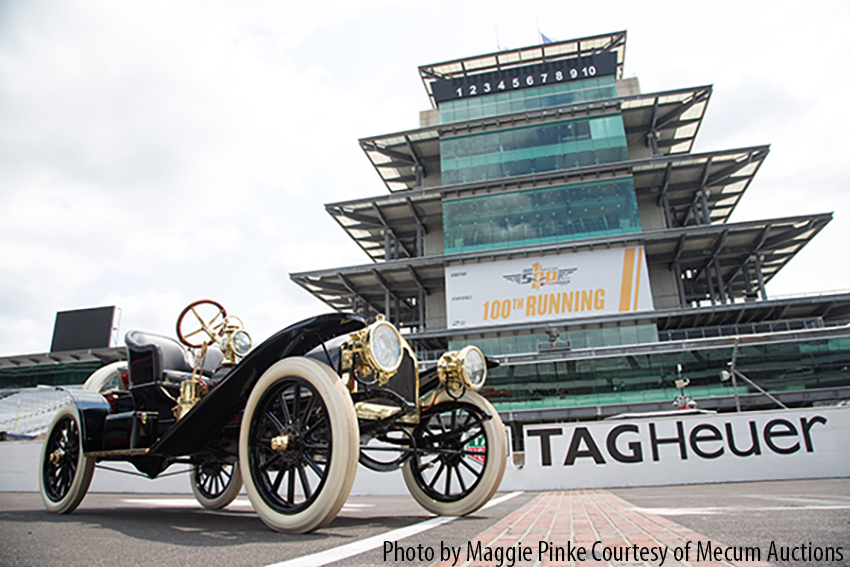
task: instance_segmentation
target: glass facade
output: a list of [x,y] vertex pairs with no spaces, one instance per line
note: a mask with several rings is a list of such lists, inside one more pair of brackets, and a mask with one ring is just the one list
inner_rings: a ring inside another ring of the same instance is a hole
[[[556,347],[564,347],[568,345],[572,349],[597,348],[607,346],[657,342],[657,328],[653,325],[637,325],[612,328],[579,330],[561,333],[556,343],[551,343],[547,334],[531,335],[505,336],[499,337],[478,339],[474,341],[475,346],[479,347],[485,355],[492,356],[533,353],[543,350],[550,344]],[[449,346],[449,350],[459,350],[470,343],[463,341],[452,341]]]
[[598,78],[554,84],[530,89],[506,91],[477,97],[447,101],[439,104],[440,120],[442,124],[552,107],[613,98],[617,96],[614,76],[607,76]]
[[573,168],[628,160],[627,142],[621,115],[617,113],[605,116],[554,122],[528,127],[504,129],[496,131],[440,139],[440,149],[442,183],[446,185]]
[[631,177],[563,186],[549,187],[455,199],[443,201],[444,248],[446,253],[496,249],[514,246],[551,243],[598,236],[632,233],[641,231],[634,186]]
[[[482,392],[499,411],[628,403],[671,401],[680,393],[674,383],[679,376],[677,366],[682,364],[682,376],[691,380],[684,392],[693,398],[734,395],[731,381],[720,382],[720,370],[728,370],[733,354],[733,346],[709,349],[671,349],[667,352],[600,358],[589,357],[584,359],[498,367],[489,372],[486,385]],[[850,377],[850,336],[807,341],[738,346],[737,369],[767,391],[775,392],[846,386]],[[757,393],[739,379],[738,394]],[[487,340],[475,343],[487,346]]]
[[[614,328],[562,330],[555,344],[544,334],[476,339],[474,343],[489,357],[541,353],[541,361],[522,364],[507,363],[492,370],[482,393],[500,411],[657,402],[671,403],[681,393],[674,384],[680,376],[691,379],[685,393],[695,399],[733,395],[732,383],[720,381],[720,370],[728,370],[734,347],[703,348],[695,341],[679,342],[671,330],[661,344],[655,325],[623,326]],[[443,197],[444,250],[447,254],[536,245],[641,232],[634,181],[627,177],[453,198]],[[628,161],[629,156],[622,114],[615,113],[535,123],[503,121],[487,131],[444,134],[440,140],[441,183],[445,186]],[[750,344],[738,348],[738,369],[765,389],[776,392],[847,385],[850,372],[850,336],[797,342]],[[440,122],[445,124],[532,111],[545,108],[617,97],[615,77],[606,77],[509,92],[500,92],[439,103]],[[635,345],[632,355],[605,356],[590,350],[617,345]],[[739,394],[751,393],[746,384],[739,380]],[[458,349],[467,343],[453,341],[448,348]]]
[[34,387],[38,385],[82,385],[90,375],[104,364],[100,362],[80,362],[68,364],[58,364],[54,366],[42,365],[18,368],[8,368],[0,370],[0,389]]

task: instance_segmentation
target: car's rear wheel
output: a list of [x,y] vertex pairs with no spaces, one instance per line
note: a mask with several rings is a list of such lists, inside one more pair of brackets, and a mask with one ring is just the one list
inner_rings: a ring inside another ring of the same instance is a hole
[[208,462],[200,464],[193,465],[191,469],[191,487],[196,500],[205,508],[215,510],[222,509],[229,505],[237,496],[242,487],[242,478],[239,463]]
[[83,385],[84,390],[96,392],[125,389],[120,378],[120,369],[127,366],[127,361],[119,361],[102,367],[92,373]]
[[467,391],[459,400],[454,400],[443,390],[433,405],[422,412],[420,420],[413,433],[416,452],[403,468],[403,477],[410,493],[417,502],[427,510],[438,515],[457,516],[469,514],[488,502],[499,486],[504,473],[507,455],[507,443],[503,424],[498,414],[489,402],[477,393]]
[[75,405],[69,404],[58,411],[51,425],[42,449],[39,471],[39,483],[41,496],[47,510],[53,513],[69,513],[76,509],[83,499],[91,482],[95,461],[85,456],[83,452],[79,412]]
[[303,533],[322,527],[334,519],[347,499],[355,478],[359,448],[359,431],[356,415],[349,394],[337,375],[327,366],[312,359],[293,357],[276,362],[260,378],[247,401],[240,431],[239,451],[241,471],[247,494],[254,508],[266,524],[277,531]]

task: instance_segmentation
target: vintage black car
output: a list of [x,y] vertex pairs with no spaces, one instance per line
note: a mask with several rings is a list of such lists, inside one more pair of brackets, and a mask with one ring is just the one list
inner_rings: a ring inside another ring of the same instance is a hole
[[106,366],[92,375],[84,389],[64,389],[74,400],[58,412],[46,436],[39,471],[42,499],[49,512],[70,513],[80,504],[89,486],[96,463],[107,461],[128,461],[140,472],[154,479],[175,463],[191,464],[192,489],[199,503],[210,509],[224,508],[237,496],[243,483],[252,506],[267,525],[278,531],[303,533],[320,528],[335,518],[349,495],[359,463],[372,470],[386,472],[400,469],[411,495],[428,511],[441,515],[466,515],[486,503],[500,485],[508,452],[504,427],[493,407],[476,392],[486,379],[487,360],[474,345],[443,355],[436,366],[420,374],[416,354],[395,327],[381,318],[369,324],[357,314],[333,313],[307,319],[280,331],[255,348],[239,320],[214,301],[202,300],[189,305],[177,319],[178,340],[133,330],[126,335],[127,361]]

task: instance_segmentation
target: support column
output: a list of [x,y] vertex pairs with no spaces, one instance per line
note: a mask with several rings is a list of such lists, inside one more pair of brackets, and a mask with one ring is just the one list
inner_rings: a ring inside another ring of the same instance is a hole
[[413,166],[413,168],[415,179],[415,188],[422,188],[422,186],[424,175],[424,171],[422,166],[418,163]]
[[714,306],[717,302],[715,295],[714,286],[709,267],[704,270],[704,272],[709,294],[712,306],[713,304]]
[[680,305],[684,307],[687,306],[685,289],[684,287],[684,283],[682,279],[682,274],[679,262],[675,261],[673,264],[674,271],[677,282],[678,291],[679,295]]
[[[699,197],[699,192],[694,197],[689,213],[692,212],[694,219],[694,225],[702,225],[702,216],[700,212],[701,204]],[[686,215],[684,224],[687,224],[688,215]]]
[[709,207],[707,198],[708,194],[708,190],[702,188],[699,192],[700,202],[702,209],[703,220],[703,224],[711,224]]
[[727,294],[725,285],[722,276],[719,259],[715,257],[713,264],[718,287],[718,294],[720,303],[726,303]]
[[662,196],[662,201],[665,218],[666,228],[673,228],[673,224],[671,221],[672,217],[668,197],[665,192]]
[[754,260],[760,295],[762,300],[766,300],[768,299],[766,291],[762,268],[762,257],[758,255],[754,255]]

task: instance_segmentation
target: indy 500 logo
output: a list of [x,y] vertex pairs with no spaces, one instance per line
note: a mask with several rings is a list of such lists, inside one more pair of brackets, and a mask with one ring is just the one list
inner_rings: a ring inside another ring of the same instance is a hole
[[540,262],[535,262],[530,268],[526,268],[520,274],[513,274],[503,275],[504,279],[520,285],[524,285],[531,284],[532,289],[539,290],[541,286],[556,285],[568,285],[571,281],[570,276],[579,269],[575,267],[568,268],[544,267]]

